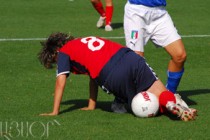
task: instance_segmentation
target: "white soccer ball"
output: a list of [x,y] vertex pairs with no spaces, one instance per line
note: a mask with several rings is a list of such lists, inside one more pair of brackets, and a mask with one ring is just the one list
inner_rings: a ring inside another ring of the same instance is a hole
[[131,108],[134,114],[139,117],[151,117],[155,116],[158,112],[159,108],[159,102],[156,96],[153,94],[147,91],[143,91],[145,92],[141,92],[134,96],[133,100],[132,98]]

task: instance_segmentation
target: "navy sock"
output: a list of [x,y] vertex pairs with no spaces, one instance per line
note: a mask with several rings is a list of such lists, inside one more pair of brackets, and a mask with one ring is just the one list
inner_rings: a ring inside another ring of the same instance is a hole
[[181,71],[177,72],[173,72],[167,71],[168,78],[167,81],[166,88],[170,91],[174,93],[176,93],[177,88],[180,82],[182,76],[184,72],[184,67]]

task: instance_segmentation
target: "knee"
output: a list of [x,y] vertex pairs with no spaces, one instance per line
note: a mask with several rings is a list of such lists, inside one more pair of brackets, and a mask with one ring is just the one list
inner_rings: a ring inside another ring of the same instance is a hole
[[180,52],[173,56],[172,59],[175,63],[179,63],[183,64],[186,60],[187,59],[187,55],[185,51],[181,51],[183,52]]

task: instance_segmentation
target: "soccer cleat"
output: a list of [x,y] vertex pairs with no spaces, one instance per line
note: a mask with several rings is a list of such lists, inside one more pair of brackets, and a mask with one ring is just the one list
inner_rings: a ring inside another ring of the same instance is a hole
[[115,99],[112,103],[111,108],[112,111],[116,113],[126,113],[127,111],[126,106],[125,108],[125,103],[123,103],[119,102],[119,99],[118,101],[116,97]]
[[97,22],[96,26],[99,28],[103,26],[104,24],[105,18],[107,17],[100,17],[98,21]]
[[197,110],[195,109],[190,109],[180,105],[181,104],[176,104],[172,102],[168,102],[166,106],[166,107],[168,110],[168,111],[177,116],[180,117],[181,120],[186,121],[194,120],[197,113]]
[[176,104],[181,104],[179,105],[186,107],[184,108],[189,108],[185,101],[184,101],[178,93],[174,94],[174,95],[176,99]]
[[191,112],[192,114],[193,112],[194,116],[198,116],[197,111],[196,109],[190,108],[189,109]]
[[105,27],[105,31],[112,31],[113,29],[110,25],[106,25]]
[[176,99],[176,104],[178,104],[185,107],[186,108],[187,108],[195,115],[193,116],[197,116],[197,110],[192,108],[189,108],[189,107],[184,100],[182,100],[180,95],[178,93],[174,94],[174,95]]

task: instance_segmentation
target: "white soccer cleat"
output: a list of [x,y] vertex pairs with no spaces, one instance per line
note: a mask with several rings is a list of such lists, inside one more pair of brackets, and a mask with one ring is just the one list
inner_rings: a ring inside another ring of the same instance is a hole
[[168,110],[168,111],[177,116],[180,117],[181,120],[186,121],[194,120],[196,115],[197,115],[197,110],[195,109],[190,109],[180,105],[181,104],[176,104],[172,102],[168,102],[166,106],[166,107]]
[[197,116],[197,110],[192,108],[189,108],[189,107],[184,100],[182,100],[181,96],[177,93],[175,94],[174,95],[176,99],[176,104],[178,104],[185,107],[186,108],[188,108],[191,112],[192,114],[193,112],[194,116]]
[[99,20],[97,22],[96,26],[99,28],[103,26],[104,24],[105,18],[107,17],[102,17],[100,16]]
[[179,105],[186,107],[184,108],[189,108],[189,107],[186,103],[177,92],[175,95],[174,93],[174,95],[176,99],[176,104],[181,104]]
[[113,29],[110,25],[106,25],[105,27],[105,31],[112,31]]

